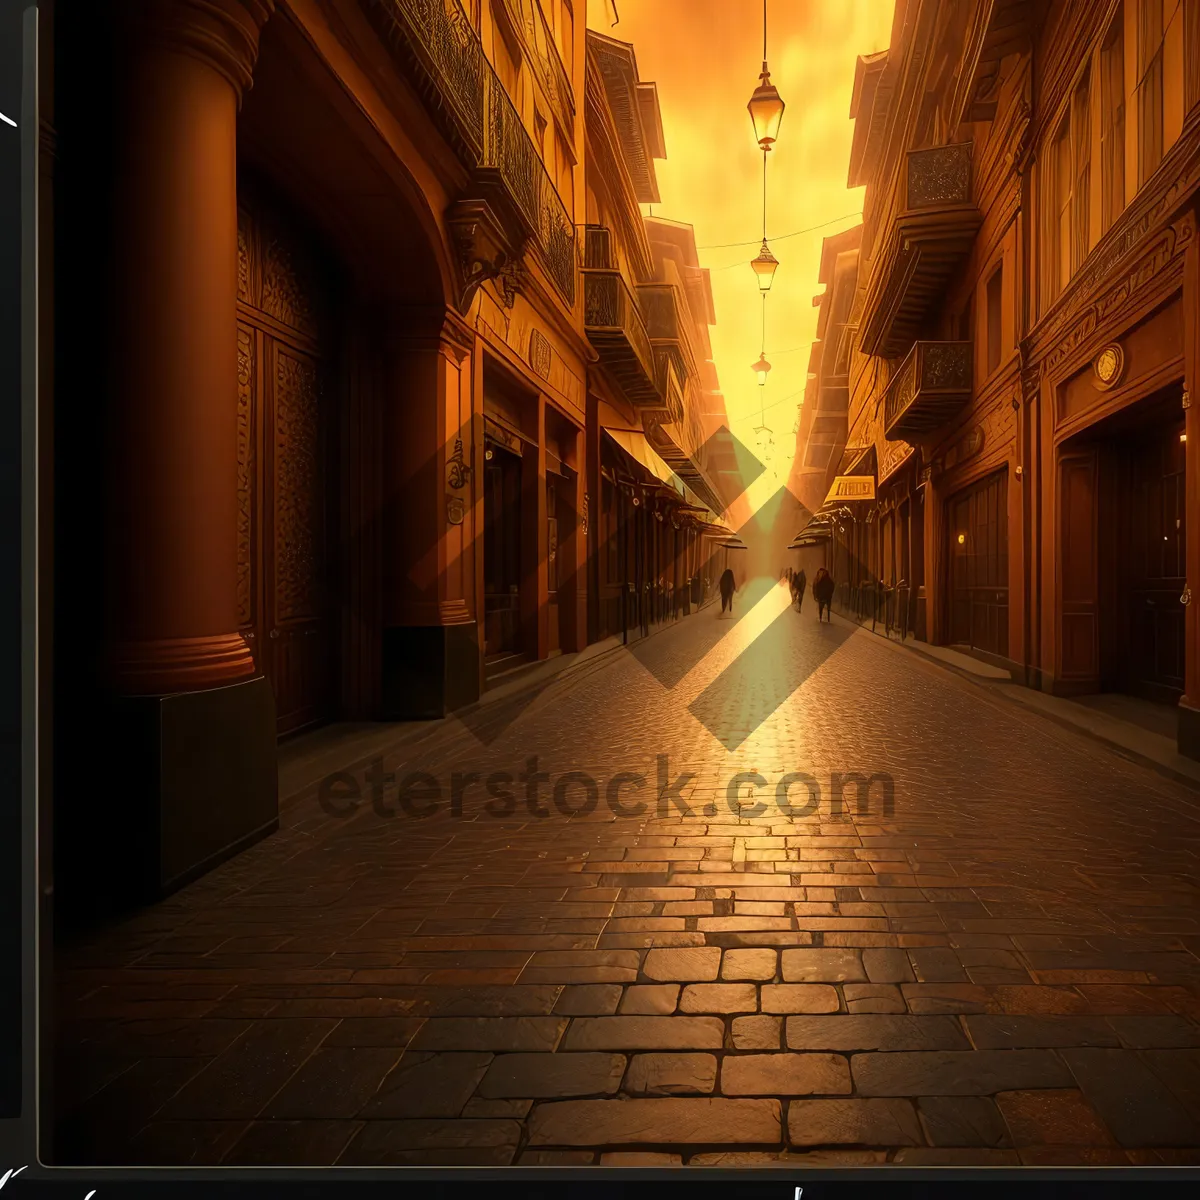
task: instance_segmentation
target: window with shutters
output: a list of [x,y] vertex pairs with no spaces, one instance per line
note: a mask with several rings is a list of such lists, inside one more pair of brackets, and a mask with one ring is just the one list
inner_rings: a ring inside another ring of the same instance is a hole
[[1139,73],[1138,96],[1139,130],[1139,187],[1151,176],[1161,162],[1164,146],[1164,0],[1140,0],[1138,30],[1138,53]]
[[1086,73],[1073,95],[1071,121],[1073,152],[1072,211],[1071,216],[1071,249],[1069,274],[1073,275],[1087,256],[1089,248],[1090,223],[1089,218],[1091,192],[1090,183],[1091,135],[1090,102],[1090,76]]
[[1102,47],[1100,58],[1101,90],[1101,127],[1100,134],[1101,170],[1101,233],[1105,233],[1125,208],[1125,93],[1124,38],[1122,16],[1119,12]]

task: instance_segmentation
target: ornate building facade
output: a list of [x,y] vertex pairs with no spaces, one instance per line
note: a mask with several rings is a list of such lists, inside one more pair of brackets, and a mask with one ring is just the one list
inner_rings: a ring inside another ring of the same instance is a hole
[[1200,529],[1188,517],[1196,501],[1196,433],[1189,394],[1195,387],[1196,292],[1195,201],[1200,144],[1200,22],[1194,5],[1118,0],[1098,6],[1064,0],[1044,8],[1022,2],[955,4],[912,0],[897,5],[891,49],[859,60],[854,97],[855,134],[848,182],[866,187],[846,452],[829,475],[873,475],[875,500],[827,507],[809,533],[841,544],[850,564],[843,601],[851,611],[1000,662],[1024,682],[1062,695],[1117,691],[1176,709],[1180,750],[1199,754],[1200,637],[1189,582],[1200,578]]
[[666,157],[656,86],[640,79],[632,45],[590,31],[587,37],[587,212],[584,277],[586,331],[598,358],[588,375],[589,477],[596,481],[596,521],[590,529],[590,629],[593,640],[618,636],[624,641],[647,634],[652,626],[690,610],[710,595],[726,556],[718,541],[729,533],[719,518],[726,505],[709,479],[709,439],[725,421],[707,330],[715,321],[707,272],[699,267],[691,226],[644,216],[640,207],[660,201],[653,161]]
[[[277,827],[277,740],[335,720],[436,718],[469,704],[498,676],[589,642],[589,543],[601,480],[587,421],[597,354],[585,320],[596,249],[585,179],[585,120],[597,85],[581,1],[554,0],[152,0],[140,5],[43,7],[43,276],[47,281],[44,467],[53,480],[54,547],[43,584],[46,627],[52,629],[56,860],[66,908],[87,909],[119,879],[131,898],[163,894]],[[647,334],[642,405],[670,424],[660,339]],[[632,252],[623,269],[649,284],[657,264],[632,193]],[[92,802],[98,776],[120,780],[117,809]]]

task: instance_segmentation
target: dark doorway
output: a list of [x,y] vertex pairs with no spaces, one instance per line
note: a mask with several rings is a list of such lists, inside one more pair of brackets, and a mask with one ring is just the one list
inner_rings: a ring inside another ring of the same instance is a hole
[[520,653],[521,521],[522,472],[520,454],[488,438],[485,450],[485,535],[484,558],[485,659],[494,660]]
[[259,668],[273,685],[279,735],[295,732],[332,718],[335,703],[337,630],[329,566],[332,491],[332,361],[328,315],[332,284],[323,256],[298,220],[262,185],[244,179],[239,182],[238,377],[239,621]]
[[1008,654],[1008,586],[1007,471],[1000,471],[953,495],[947,503],[947,515],[949,595],[947,641],[962,645],[1004,657]]
[[1159,702],[1176,703],[1184,690],[1184,607],[1180,599],[1186,585],[1185,554],[1186,542],[1184,421],[1180,417],[1157,425],[1142,436],[1125,442],[1123,453],[1127,518],[1121,522],[1117,563],[1118,599],[1128,634],[1124,656],[1122,690]]

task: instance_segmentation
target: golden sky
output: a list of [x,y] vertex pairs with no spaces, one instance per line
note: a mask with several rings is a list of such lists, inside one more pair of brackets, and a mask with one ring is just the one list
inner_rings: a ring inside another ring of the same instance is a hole
[[[786,481],[818,312],[813,306],[823,238],[856,225],[863,200],[863,189],[848,190],[846,181],[853,124],[848,115],[857,56],[887,47],[891,31],[893,0],[768,0],[768,58],[772,79],[786,105],[777,145],[769,154],[767,176],[767,236],[780,265],[766,303],[766,353],[772,367],[762,398],[751,368],[762,347],[763,304],[749,262],[757,254],[762,235],[762,161],[746,106],[762,68],[763,7],[760,0],[615,0],[619,23],[612,25],[613,0],[588,0],[588,27],[633,44],[641,80],[657,83],[668,158],[655,164],[662,201],[653,214],[694,224],[701,264],[710,268],[717,324],[711,331],[715,361],[734,434],[755,451],[761,406],[774,443],[772,469],[749,494],[755,509]],[[792,238],[781,235],[824,226]]]

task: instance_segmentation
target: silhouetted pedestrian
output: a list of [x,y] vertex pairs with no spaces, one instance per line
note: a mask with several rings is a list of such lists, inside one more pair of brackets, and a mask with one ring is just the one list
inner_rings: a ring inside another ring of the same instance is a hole
[[721,615],[727,611],[732,612],[732,599],[736,587],[734,575],[731,568],[726,568],[719,581],[719,589],[721,597]]
[[802,606],[807,584],[806,574],[802,568],[793,579],[793,600],[797,605],[798,611],[802,611]]
[[818,606],[818,616],[819,622],[824,616],[827,621],[830,616],[830,608],[835,588],[834,580],[823,566],[817,572],[813,585],[813,594]]

